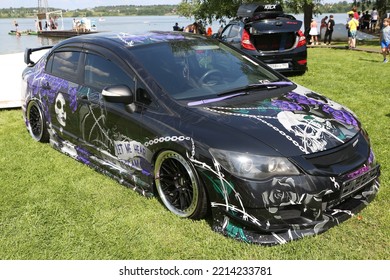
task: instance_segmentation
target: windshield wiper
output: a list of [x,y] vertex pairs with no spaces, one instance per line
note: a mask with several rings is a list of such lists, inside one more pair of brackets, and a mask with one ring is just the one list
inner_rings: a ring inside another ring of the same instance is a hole
[[279,81],[277,82],[261,83],[255,84],[251,84],[241,88],[237,88],[233,90],[228,91],[218,94],[219,97],[207,99],[197,101],[193,101],[186,104],[189,106],[195,106],[210,103],[221,101],[239,96],[247,95],[250,90],[260,88],[264,88],[271,89],[279,87],[288,86],[293,85],[293,83],[289,81]]
[[246,92],[239,92],[239,93],[227,95],[221,97],[206,99],[202,100],[194,101],[187,103],[188,106],[194,106],[199,105],[216,102],[225,100],[231,98],[239,96],[245,95],[248,93]]
[[247,93],[249,91],[254,89],[263,88],[272,89],[280,87],[293,85],[293,83],[289,81],[279,81],[277,82],[262,83],[250,84],[240,88],[238,88],[224,92],[223,92],[217,95],[220,96],[222,96],[236,92],[243,92]]

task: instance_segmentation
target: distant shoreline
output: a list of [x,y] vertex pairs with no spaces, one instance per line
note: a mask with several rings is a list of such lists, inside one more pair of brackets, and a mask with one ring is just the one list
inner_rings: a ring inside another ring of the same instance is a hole
[[[100,6],[88,9],[82,9],[70,10],[66,9],[49,7],[48,10],[49,11],[61,10],[64,17],[98,17],[121,16],[176,16],[174,15],[180,16],[176,13],[177,5],[147,5],[143,6],[137,5],[123,5],[121,6]],[[9,8],[4,8],[0,9],[0,18],[3,19],[11,18],[9,19],[18,18],[35,18],[37,13],[37,7],[33,7],[25,8],[26,7],[16,8],[11,7]]]

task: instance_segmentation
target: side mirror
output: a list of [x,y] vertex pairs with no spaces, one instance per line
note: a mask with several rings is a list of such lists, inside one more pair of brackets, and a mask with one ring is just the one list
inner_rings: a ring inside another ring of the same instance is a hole
[[128,86],[122,85],[117,85],[113,86],[109,86],[104,88],[102,92],[102,94],[105,100],[109,102],[118,103],[130,104],[134,102],[134,95],[130,88]]

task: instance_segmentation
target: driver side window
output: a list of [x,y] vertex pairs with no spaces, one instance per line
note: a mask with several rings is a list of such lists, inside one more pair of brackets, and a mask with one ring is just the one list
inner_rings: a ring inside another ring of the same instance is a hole
[[120,85],[125,85],[129,87],[135,94],[135,101],[143,104],[148,106],[152,104],[151,98],[148,92],[144,86],[139,82],[135,83],[135,79],[134,79],[120,67],[111,61],[103,57],[93,54],[86,54],[86,59],[84,73],[84,82],[86,86],[93,88],[100,92],[107,86]]

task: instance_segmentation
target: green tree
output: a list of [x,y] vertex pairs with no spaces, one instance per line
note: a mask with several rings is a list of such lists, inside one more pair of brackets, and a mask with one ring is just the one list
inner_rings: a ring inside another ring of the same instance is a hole
[[270,3],[281,3],[284,7],[288,7],[296,13],[304,12],[304,18],[305,30],[309,29],[311,19],[316,11],[316,7],[322,0],[286,0],[282,1],[268,0],[256,0],[252,1],[238,0],[182,0],[178,7],[178,13],[183,16],[188,17],[193,17],[198,20],[199,19],[211,22],[215,20],[220,21],[224,21],[225,18],[230,18],[235,17],[238,7],[244,3],[252,3],[259,2],[267,4]]
[[389,9],[390,11],[390,1],[388,0],[377,0],[376,2],[376,6],[379,14],[381,18],[384,17],[384,16]]
[[312,20],[313,16],[319,13],[319,4],[320,6],[322,0],[285,0],[284,2],[286,6],[290,8],[294,13],[302,13],[303,11],[304,17],[304,30],[309,30],[310,28],[311,18]]

